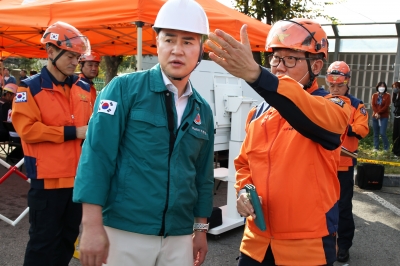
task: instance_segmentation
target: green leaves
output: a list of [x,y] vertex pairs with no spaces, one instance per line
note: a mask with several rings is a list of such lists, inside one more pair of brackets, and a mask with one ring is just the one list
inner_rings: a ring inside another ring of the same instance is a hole
[[342,0],[331,0],[325,3],[317,0],[237,0],[233,1],[236,9],[245,14],[257,19],[257,20],[264,21],[268,24],[284,19],[299,18],[307,18],[314,19],[317,17],[323,17],[326,19],[337,23],[337,19],[326,14],[324,9],[325,5],[333,5],[344,1]]

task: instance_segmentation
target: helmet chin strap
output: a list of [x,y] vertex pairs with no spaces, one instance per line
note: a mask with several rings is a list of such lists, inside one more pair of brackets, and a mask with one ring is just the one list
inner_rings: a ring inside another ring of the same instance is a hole
[[67,77],[70,76],[64,73],[57,67],[56,62],[66,51],[67,50],[62,49],[60,53],[57,55],[55,59],[53,59],[49,58],[50,62],[51,61],[53,66],[61,73],[65,76]]
[[[307,61],[308,70],[307,72],[299,82],[304,78],[307,73],[309,73],[310,77],[309,82],[304,85],[303,89],[306,90],[310,88],[317,75],[314,74],[312,70],[312,66],[316,63],[314,61],[313,65],[310,65],[310,61],[309,59],[305,60]],[[309,54],[307,51],[305,54],[306,58],[309,58]]]

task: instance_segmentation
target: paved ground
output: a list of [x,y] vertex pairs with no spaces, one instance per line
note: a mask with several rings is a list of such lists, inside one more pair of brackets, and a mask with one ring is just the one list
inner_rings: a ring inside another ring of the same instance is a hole
[[[343,265],[362,266],[382,266],[400,266],[400,187],[385,187],[380,191],[369,191],[361,190],[356,187],[353,201],[356,230],[354,242],[351,252],[351,260],[346,264],[335,263],[335,266]],[[29,222],[26,216],[14,227],[0,220],[0,266],[22,266],[25,247],[28,239]],[[214,235],[208,235],[209,252],[204,266],[236,266],[236,259],[244,226],[235,229],[222,234],[217,240]],[[26,207],[26,195],[30,185],[14,174],[0,185],[0,214],[14,220]],[[218,190],[214,200],[216,206],[226,205],[226,185],[224,181]],[[73,259],[69,266],[80,266],[79,260]],[[0,165],[0,177],[7,171]]]

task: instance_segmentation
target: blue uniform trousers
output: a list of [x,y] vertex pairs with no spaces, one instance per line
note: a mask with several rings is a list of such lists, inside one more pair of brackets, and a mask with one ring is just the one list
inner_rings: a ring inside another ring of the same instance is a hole
[[352,241],[354,236],[355,226],[352,211],[352,204],[354,181],[354,166],[351,166],[348,171],[339,171],[338,176],[340,184],[339,214],[338,233],[338,237],[337,242],[339,249],[349,249],[352,245]]

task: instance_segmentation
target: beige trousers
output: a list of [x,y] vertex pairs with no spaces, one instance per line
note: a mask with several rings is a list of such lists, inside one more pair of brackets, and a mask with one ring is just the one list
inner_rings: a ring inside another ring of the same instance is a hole
[[106,266],[189,266],[193,266],[194,262],[193,257],[193,250],[192,235],[177,236],[169,236],[165,238],[161,236],[145,235],[120,230],[105,226],[106,231],[110,242],[110,248],[108,257]]

